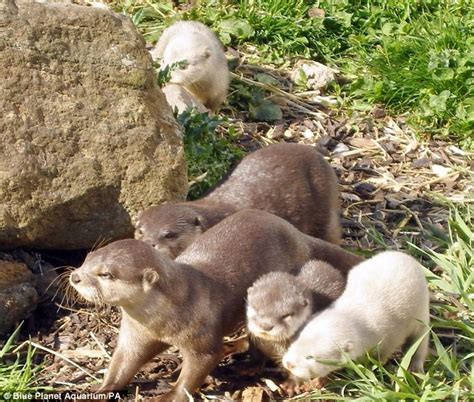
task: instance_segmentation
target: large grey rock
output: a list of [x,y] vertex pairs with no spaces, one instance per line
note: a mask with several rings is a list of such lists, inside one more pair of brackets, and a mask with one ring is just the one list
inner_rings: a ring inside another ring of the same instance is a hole
[[107,10],[70,4],[0,1],[0,249],[21,246],[41,248],[74,249],[91,247],[100,239],[114,239],[129,236],[132,232],[131,216],[144,207],[168,200],[183,199],[187,190],[186,170],[180,130],[162,93],[156,86],[152,63],[143,40],[129,19]]

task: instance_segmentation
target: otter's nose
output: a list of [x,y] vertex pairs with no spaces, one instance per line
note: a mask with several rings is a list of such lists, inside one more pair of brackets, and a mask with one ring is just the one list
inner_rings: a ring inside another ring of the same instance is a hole
[[295,365],[292,363],[288,361],[283,360],[283,365],[286,369],[291,371],[292,370],[295,368]]
[[72,284],[78,284],[81,280],[79,274],[78,274],[75,272],[73,272],[70,277],[70,280]]
[[274,325],[272,324],[267,323],[264,323],[260,324],[260,326],[263,330],[267,332],[271,331],[274,327]]

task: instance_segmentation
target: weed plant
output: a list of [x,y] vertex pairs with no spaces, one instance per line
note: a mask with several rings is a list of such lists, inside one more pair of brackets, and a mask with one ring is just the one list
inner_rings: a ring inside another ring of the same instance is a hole
[[218,133],[217,128],[221,125],[227,123],[223,119],[217,116],[212,116],[207,113],[199,113],[193,108],[178,115],[177,119],[183,130],[184,136],[184,147],[188,168],[188,174],[191,184],[188,196],[190,200],[198,198],[211,188],[224,176],[231,166],[244,156],[244,151],[235,144],[236,136],[234,128],[230,125],[227,126],[226,135]]
[[374,1],[357,10],[347,4],[344,9],[353,12],[353,33],[348,37],[349,47],[345,55],[337,60],[344,72],[356,78],[347,90],[359,108],[363,104],[383,103],[392,113],[406,113],[409,120],[419,131],[446,138],[451,137],[467,148],[473,148],[474,112],[474,7],[463,1],[422,1],[416,2]]

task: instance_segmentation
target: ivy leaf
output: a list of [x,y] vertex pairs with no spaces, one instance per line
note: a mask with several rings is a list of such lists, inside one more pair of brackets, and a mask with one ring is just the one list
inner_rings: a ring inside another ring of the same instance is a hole
[[446,69],[436,69],[432,74],[433,79],[440,81],[452,80],[453,79],[455,74],[453,69],[448,69],[444,68]]
[[438,112],[445,112],[446,110],[446,105],[451,93],[449,90],[444,90],[438,95],[432,95],[429,100],[429,106],[433,109]]

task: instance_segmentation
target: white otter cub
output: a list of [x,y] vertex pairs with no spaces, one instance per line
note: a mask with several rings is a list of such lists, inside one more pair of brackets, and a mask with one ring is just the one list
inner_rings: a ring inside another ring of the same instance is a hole
[[[405,345],[410,345],[427,332],[429,323],[429,295],[428,286],[421,265],[412,257],[400,252],[384,252],[357,265],[349,272],[346,288],[341,296],[328,308],[317,315],[306,325],[283,358],[283,365],[297,378],[305,381],[324,377],[344,363],[344,354],[353,359],[360,358],[370,351],[384,363],[396,350]],[[428,335],[426,334],[420,344],[411,362],[410,371],[422,371],[428,348]]]
[[345,274],[328,263],[318,260],[311,260],[304,265],[297,276],[284,272],[274,272],[266,274],[257,280],[247,292],[247,324],[249,333],[256,347],[273,360],[280,361],[294,337],[315,312],[319,311],[331,304],[343,292],[345,284]]
[[194,21],[180,21],[165,29],[156,46],[150,53],[154,60],[160,59],[162,69],[175,63],[184,62],[172,72],[170,83],[183,86],[205,106],[210,109],[216,109],[226,98],[229,85],[229,69],[222,45],[214,33],[204,24]]

